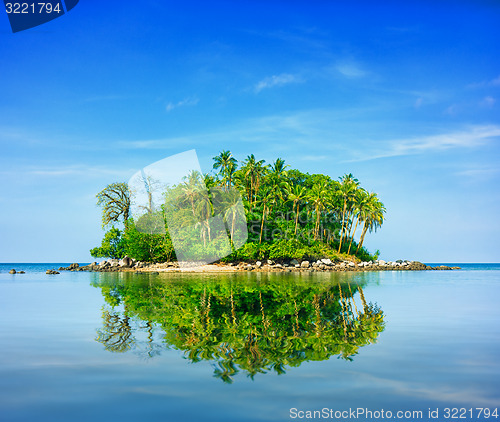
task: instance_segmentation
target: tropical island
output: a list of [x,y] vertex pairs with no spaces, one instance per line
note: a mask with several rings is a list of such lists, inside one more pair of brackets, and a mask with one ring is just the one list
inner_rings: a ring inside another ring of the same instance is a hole
[[[176,252],[181,254],[177,239],[182,238],[182,246],[202,260],[206,258],[203,254],[214,256],[226,247],[226,252],[218,259],[206,260],[215,263],[219,267],[236,267],[247,270],[268,269],[378,269],[399,267],[403,269],[430,269],[423,264],[406,261],[390,262],[378,261],[379,250],[371,254],[363,245],[365,236],[383,226],[386,209],[376,193],[367,191],[352,174],[346,174],[335,180],[327,175],[305,173],[289,167],[281,157],[269,165],[252,154],[239,164],[230,151],[224,150],[214,157],[213,174],[203,174],[193,171],[174,186],[164,186],[146,174],[142,176],[147,200],[140,215],[133,215],[131,208],[136,194],[129,184],[120,182],[110,184],[97,194],[97,203],[102,209],[102,227],[107,230],[100,246],[90,250],[91,255],[96,258],[110,258],[104,265],[92,264],[83,269],[90,270],[111,270],[115,267],[155,269],[178,268]],[[245,224],[245,238],[238,240],[234,221]],[[155,208],[152,199],[154,191],[161,189],[162,204]],[[214,224],[209,223],[218,212],[222,229],[216,231]]]

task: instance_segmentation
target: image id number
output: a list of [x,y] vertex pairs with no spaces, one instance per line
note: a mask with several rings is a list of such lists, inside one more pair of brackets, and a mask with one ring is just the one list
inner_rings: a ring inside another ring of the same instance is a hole
[[7,14],[37,14],[48,13],[46,14],[54,13],[61,14],[60,2],[55,5],[51,3],[39,2],[35,3],[5,3]]

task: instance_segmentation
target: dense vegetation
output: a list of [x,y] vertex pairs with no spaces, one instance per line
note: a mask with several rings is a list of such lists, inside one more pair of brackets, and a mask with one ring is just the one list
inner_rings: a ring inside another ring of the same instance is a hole
[[384,314],[379,307],[366,301],[360,280],[351,284],[344,277],[341,283],[338,279],[288,278],[280,274],[267,273],[236,278],[234,274],[186,278],[169,277],[167,284],[161,277],[144,275],[138,278],[126,273],[116,277],[96,277],[94,286],[100,288],[108,305],[103,308],[102,326],[97,332],[97,339],[108,351],[121,353],[132,350],[150,359],[170,346],[182,351],[191,362],[210,361],[214,364],[214,377],[230,383],[239,371],[253,378],[257,374],[272,371],[282,374],[290,367],[297,367],[304,362],[324,360],[336,355],[347,360],[352,360],[359,348],[375,342],[384,327]]
[[[225,247],[230,254],[222,260],[248,260],[267,259],[280,260],[329,257],[333,259],[354,255],[363,260],[374,259],[363,246],[366,234],[378,229],[384,221],[385,207],[375,193],[367,192],[352,174],[347,174],[334,181],[328,175],[303,173],[288,166],[280,157],[268,166],[263,160],[257,160],[253,154],[239,164],[229,151],[222,152],[214,158],[214,174],[201,175],[194,172],[185,177],[181,184],[164,188],[164,202],[159,210],[153,208],[152,193],[155,182],[146,176],[144,181],[149,199],[142,207],[145,212],[140,216],[132,216],[130,209],[134,194],[126,183],[113,183],[97,194],[98,202],[103,212],[103,228],[112,227],[106,234],[100,247],[91,250],[92,256],[117,258],[127,255],[137,260],[160,262],[176,259],[167,221],[171,221],[170,233],[174,239],[174,230],[179,227],[190,227],[188,247],[206,251],[212,248],[215,254]],[[213,229],[207,221],[222,211],[229,242],[212,238]],[[241,248],[234,235],[235,220],[241,219],[237,211],[242,209],[247,219],[248,239]],[[116,229],[113,224],[123,224],[123,230]],[[241,207],[236,206],[241,195]]]

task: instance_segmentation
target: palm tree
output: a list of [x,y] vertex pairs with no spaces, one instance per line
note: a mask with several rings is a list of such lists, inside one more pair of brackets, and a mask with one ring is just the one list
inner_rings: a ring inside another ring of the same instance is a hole
[[346,174],[340,178],[341,182],[339,189],[339,193],[343,201],[343,207],[341,225],[341,233],[339,245],[338,252],[340,252],[344,235],[348,234],[347,233],[348,217],[348,205],[352,200],[359,185],[359,181],[350,173]]
[[261,160],[257,161],[253,153],[247,157],[247,158],[243,163],[242,171],[249,185],[248,196],[248,200],[250,204],[252,204],[262,176],[265,168],[263,165],[266,160]]
[[364,221],[364,225],[356,253],[361,249],[366,233],[369,229],[370,232],[374,231],[382,225],[384,220],[384,214],[386,211],[385,207],[381,201],[380,201],[375,193],[371,193],[369,197],[367,205],[367,209]]
[[368,206],[369,200],[369,195],[367,191],[363,188],[359,188],[356,192],[356,196],[355,196],[353,209],[355,216],[356,222],[354,225],[354,229],[351,236],[350,231],[348,236],[350,240],[348,249],[347,254],[349,254],[350,250],[356,231],[359,221],[363,221],[366,215],[369,208]]
[[287,184],[287,194],[288,200],[293,202],[292,208],[295,213],[295,228],[294,233],[296,236],[298,223],[299,211],[300,202],[308,198],[308,194],[306,188],[302,186],[296,185]]
[[308,198],[315,209],[316,219],[314,233],[314,240],[316,240],[319,234],[320,220],[321,212],[324,208],[328,197],[327,182],[324,180],[319,183],[314,185],[309,193]]
[[271,166],[271,172],[276,175],[279,176],[283,176],[281,175],[286,174],[286,170],[285,169],[290,166],[289,165],[285,165],[285,160],[281,159],[282,158],[277,158],[273,164]]
[[231,187],[231,180],[232,176],[236,170],[237,166],[237,161],[232,155],[230,151],[223,150],[218,156],[213,157],[214,162],[213,167],[215,169],[220,169],[220,173],[222,174],[224,183],[227,187]]
[[261,202],[262,206],[263,204],[262,214],[260,234],[259,240],[259,244],[262,243],[263,228],[265,220],[265,216],[269,213],[273,202],[275,202],[276,198],[275,189],[272,187],[267,187],[262,191]]

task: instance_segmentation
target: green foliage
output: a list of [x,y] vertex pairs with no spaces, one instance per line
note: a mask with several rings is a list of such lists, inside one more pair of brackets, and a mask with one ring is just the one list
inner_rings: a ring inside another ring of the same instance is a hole
[[124,250],[128,256],[139,261],[156,262],[162,262],[171,261],[176,257],[172,243],[168,234],[151,234],[139,232],[133,222],[128,223],[124,235]]
[[[149,330],[147,353],[163,347],[173,347],[184,352],[185,357],[193,362],[208,361],[214,363],[214,376],[230,384],[239,371],[251,377],[271,371],[281,374],[291,367],[297,367],[304,362],[324,360],[336,355],[347,360],[352,360],[360,348],[375,342],[384,328],[384,314],[377,305],[367,304],[360,284],[341,283],[333,279],[317,281],[286,277],[281,274],[263,274],[259,279],[236,277],[232,275],[209,275],[193,278],[170,278],[167,284],[159,277],[132,278],[133,274],[122,274],[123,277],[100,279],[96,284],[112,307],[103,311],[103,327],[97,331],[97,339],[107,350],[120,353],[131,349],[137,343],[131,325]],[[155,336],[150,333],[153,326],[158,328]]]
[[125,242],[122,237],[122,233],[118,228],[113,228],[106,232],[100,246],[101,247],[96,247],[90,250],[91,256],[95,258],[107,258],[118,259],[122,258],[126,255],[125,250]]
[[[162,209],[152,210],[151,198],[148,206],[143,206],[145,213],[141,216],[134,216],[136,221],[129,220],[124,234],[126,253],[136,259],[148,261],[162,261],[175,259],[172,243],[168,235],[145,233],[163,233],[168,220],[171,237],[187,251],[190,259],[206,260],[229,252],[226,229],[230,232],[232,245],[239,245],[237,223],[246,217],[248,232],[248,243],[223,260],[254,260],[267,258],[275,260],[331,258],[335,259],[341,254],[354,255],[363,260],[375,259],[363,246],[365,235],[369,232],[375,231],[383,224],[385,208],[375,193],[368,193],[352,174],[346,174],[337,181],[323,174],[308,174],[292,168],[279,157],[269,166],[251,154],[240,165],[229,151],[223,150],[214,159],[213,168],[218,172],[213,175],[203,175],[195,171],[187,175],[179,184],[166,188]],[[129,215],[130,193],[126,185],[115,182],[98,194],[99,204],[103,206],[103,223],[116,221]],[[212,226],[216,214],[222,214],[227,228]],[[240,204],[238,192],[241,193],[244,210]],[[206,187],[211,189],[208,195]]]

